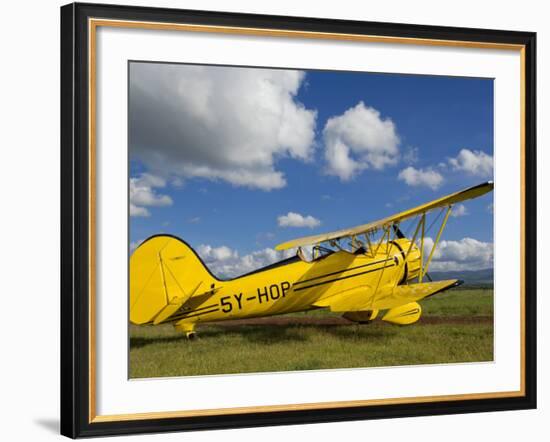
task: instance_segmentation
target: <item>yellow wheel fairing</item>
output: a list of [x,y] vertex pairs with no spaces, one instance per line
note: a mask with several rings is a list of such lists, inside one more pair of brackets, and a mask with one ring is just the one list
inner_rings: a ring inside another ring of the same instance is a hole
[[416,302],[413,302],[389,309],[386,313],[382,318],[383,321],[389,322],[394,324],[403,325],[409,325],[417,322],[420,318],[422,311],[421,305]]

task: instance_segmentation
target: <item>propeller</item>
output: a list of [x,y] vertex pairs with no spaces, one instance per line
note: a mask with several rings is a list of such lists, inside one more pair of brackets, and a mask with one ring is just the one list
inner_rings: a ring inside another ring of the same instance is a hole
[[406,238],[406,237],[397,224],[394,223],[392,226],[394,231],[398,239]]

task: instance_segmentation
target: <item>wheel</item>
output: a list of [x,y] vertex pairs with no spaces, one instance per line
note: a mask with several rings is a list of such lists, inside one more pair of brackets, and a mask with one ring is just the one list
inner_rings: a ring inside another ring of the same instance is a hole
[[375,310],[355,311],[347,312],[342,316],[347,320],[361,324],[367,324],[371,322],[376,318],[378,314],[378,310],[376,308]]
[[196,332],[192,331],[186,333],[186,336],[188,340],[193,340],[197,339],[197,335]]

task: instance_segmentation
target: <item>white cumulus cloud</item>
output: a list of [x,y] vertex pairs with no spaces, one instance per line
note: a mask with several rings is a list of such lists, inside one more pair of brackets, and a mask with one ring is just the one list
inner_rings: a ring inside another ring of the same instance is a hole
[[[493,258],[494,248],[493,243],[480,241],[469,237],[466,237],[458,241],[450,240],[441,240],[435,251],[429,270],[437,271],[462,270],[479,270],[493,267]],[[424,242],[425,256],[428,256],[433,246],[433,238],[427,237]]]
[[138,239],[140,240],[132,241],[130,244],[130,250],[131,254],[144,240],[142,239]]
[[225,261],[233,259],[238,257],[238,254],[227,246],[213,247],[209,245],[200,245],[197,250],[198,253],[205,262],[214,262]]
[[313,228],[318,226],[322,223],[318,219],[310,215],[305,216],[298,213],[293,212],[289,212],[285,215],[282,215],[277,218],[278,224],[281,227],[306,227]]
[[130,216],[149,216],[150,213],[147,207],[159,207],[172,205],[173,201],[168,195],[163,195],[158,193],[154,188],[162,188],[166,186],[166,182],[163,178],[146,173],[142,173],[139,177],[134,177],[130,178],[129,186],[130,208]]
[[466,206],[462,204],[456,204],[453,208],[451,214],[451,216],[456,217],[460,217],[465,216],[469,214],[468,210]]
[[327,173],[338,177],[344,181],[349,180],[362,171],[370,167],[380,170],[387,166],[396,164],[398,160],[400,140],[394,122],[389,118],[382,118],[379,111],[366,105],[361,101],[354,107],[347,110],[341,115],[329,118],[323,131],[325,147],[325,158],[327,165]]
[[417,169],[411,166],[399,171],[398,179],[403,181],[410,186],[422,186],[432,188],[430,189],[435,190],[440,187],[444,180],[443,176],[438,172],[430,168],[424,169]]
[[491,177],[493,173],[493,157],[482,151],[474,151],[467,149],[461,149],[456,158],[449,158],[448,162],[455,171],[462,171],[476,176],[487,177]]
[[219,277],[226,278],[232,278],[250,272],[292,256],[296,254],[296,250],[292,249],[281,251],[275,251],[274,249],[266,248],[252,252],[241,257],[238,252],[226,246],[213,247],[209,245],[201,245],[197,248],[197,252],[211,271]]
[[307,162],[313,157],[316,111],[307,109],[295,98],[306,76],[302,71],[144,63],[132,63],[130,69],[130,143],[132,156],[140,160],[153,174],[182,180],[198,177],[229,182],[234,185],[267,190],[280,188],[286,185],[284,174],[276,168],[276,161],[284,156]]
[[130,203],[129,208],[130,216],[133,217],[146,217],[150,216],[150,211],[144,207],[138,207]]

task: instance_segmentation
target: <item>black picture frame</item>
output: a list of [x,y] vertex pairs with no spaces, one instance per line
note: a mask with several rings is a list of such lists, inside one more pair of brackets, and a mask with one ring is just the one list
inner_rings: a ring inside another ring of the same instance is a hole
[[[536,33],[523,32],[324,19],[141,7],[72,3],[61,8],[61,434],[72,438],[109,435],[279,425],[463,413],[536,408],[536,95]],[[90,375],[90,244],[88,234],[90,226],[89,133],[89,27],[89,18],[97,18],[168,23],[177,23],[344,34],[367,35],[436,40],[522,45],[524,53],[524,181],[522,190],[524,197],[524,281],[524,396],[328,408],[310,410],[293,410],[207,416],[155,418],[134,420],[96,421],[91,418]]]

